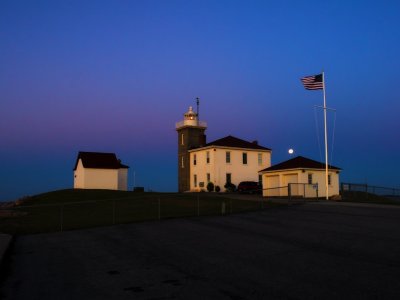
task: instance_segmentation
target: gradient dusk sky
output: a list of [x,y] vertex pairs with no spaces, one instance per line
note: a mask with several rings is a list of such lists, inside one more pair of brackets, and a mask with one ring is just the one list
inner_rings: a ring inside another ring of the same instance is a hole
[[[400,63],[400,1],[288,1],[189,1],[39,1],[2,0],[0,7],[0,201],[11,200],[19,197],[73,186],[73,168],[78,151],[115,152],[124,164],[129,165],[129,189],[133,187],[134,176],[137,185],[157,191],[177,191],[177,135],[174,122],[180,121],[190,105],[195,106],[195,98],[200,97],[200,119],[208,123],[207,140],[211,141],[229,135],[251,141],[257,139],[261,145],[271,148],[273,165],[289,158],[288,149],[293,147],[295,154],[324,162],[322,110],[313,107],[323,104],[322,91],[305,91],[299,79],[325,71],[327,104],[338,112],[328,114],[329,152],[333,142],[332,164],[342,168],[341,181],[393,187],[400,187],[400,123],[399,119],[400,107],[399,77]],[[318,147],[317,126],[322,146]]]

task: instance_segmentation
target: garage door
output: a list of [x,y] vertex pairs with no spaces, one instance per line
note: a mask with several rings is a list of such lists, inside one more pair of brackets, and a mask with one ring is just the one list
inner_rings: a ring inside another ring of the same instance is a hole
[[298,184],[297,186],[298,180],[298,175],[296,174],[285,174],[284,176],[283,174],[283,179],[285,186],[290,185],[288,184],[293,183],[291,186],[291,191],[292,195],[298,195]]
[[279,175],[274,175],[272,176],[266,176],[266,186],[262,187],[265,189],[263,194],[265,195],[263,196],[280,196],[280,189],[276,187],[279,187]]

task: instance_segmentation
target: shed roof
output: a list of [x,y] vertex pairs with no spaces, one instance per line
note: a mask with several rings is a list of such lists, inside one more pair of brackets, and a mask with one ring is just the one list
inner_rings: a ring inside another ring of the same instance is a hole
[[224,147],[241,148],[250,149],[267,150],[271,151],[271,149],[258,145],[257,141],[251,142],[246,141],[235,137],[230,135],[225,137],[206,144],[205,147],[216,146]]
[[[298,156],[294,158],[286,161],[285,161],[262,170],[259,172],[274,171],[280,170],[295,169],[325,169],[325,163],[322,163],[302,156]],[[335,170],[341,170],[340,168],[330,165],[328,165],[328,169]]]
[[75,166],[73,170],[76,170],[80,158],[84,168],[107,169],[111,169],[130,168],[122,163],[116,157],[115,153],[88,152],[84,152],[80,151],[78,154],[76,161]]

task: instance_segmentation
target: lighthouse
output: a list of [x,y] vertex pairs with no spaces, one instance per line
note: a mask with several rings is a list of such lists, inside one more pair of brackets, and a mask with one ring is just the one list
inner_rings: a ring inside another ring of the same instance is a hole
[[[183,121],[177,122],[175,127],[178,134],[178,191],[181,192],[190,191],[190,158],[189,151],[196,148],[203,147],[206,143],[206,138],[205,131],[207,127],[206,122],[200,121],[198,112],[199,110],[197,106],[197,112],[194,112],[192,107],[189,107],[189,109],[184,115]],[[198,99],[197,100],[197,105],[199,104]]]

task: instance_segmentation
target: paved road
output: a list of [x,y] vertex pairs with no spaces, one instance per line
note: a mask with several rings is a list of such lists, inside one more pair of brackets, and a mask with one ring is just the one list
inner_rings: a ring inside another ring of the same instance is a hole
[[51,234],[41,234],[16,238],[10,264],[10,273],[1,290],[4,299],[216,299],[343,299],[400,299],[400,209],[370,205],[364,206],[351,206],[317,203],[267,210],[267,211],[219,217],[208,217],[114,226],[110,227]]
[[4,234],[0,233],[0,264],[6,252],[12,239],[12,236],[8,234]]

